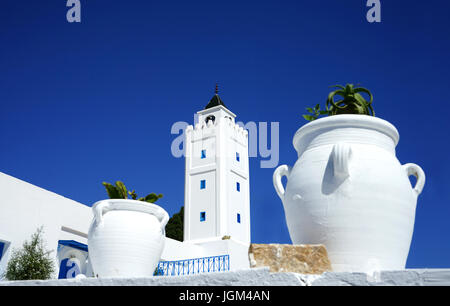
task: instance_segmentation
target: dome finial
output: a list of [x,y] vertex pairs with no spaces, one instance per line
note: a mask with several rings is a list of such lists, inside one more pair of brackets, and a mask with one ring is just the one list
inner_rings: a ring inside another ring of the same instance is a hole
[[221,99],[218,94],[219,92],[219,87],[218,83],[216,83],[215,88],[215,94],[209,102],[205,108],[206,109],[211,108],[216,106],[221,105],[225,107],[226,107],[222,100]]

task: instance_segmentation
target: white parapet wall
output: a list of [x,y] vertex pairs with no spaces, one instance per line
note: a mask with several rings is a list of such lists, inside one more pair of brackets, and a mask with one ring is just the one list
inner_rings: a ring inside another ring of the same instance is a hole
[[394,271],[385,271],[381,272],[376,275],[370,275],[363,273],[327,272],[321,275],[309,275],[293,273],[270,273],[268,268],[259,268],[217,273],[208,273],[189,276],[157,276],[149,278],[90,278],[59,280],[0,282],[0,286],[450,286],[450,269],[429,269]]
[[229,255],[230,270],[238,270],[247,269],[250,267],[249,262],[248,252],[249,248],[249,244],[244,243],[230,239],[225,240],[214,240],[203,242],[197,242],[199,246],[203,247],[206,251],[206,256],[225,255]]
[[188,259],[193,259],[203,257],[205,257],[205,251],[203,247],[197,245],[179,241],[166,237],[166,239],[163,251],[161,258],[162,261],[174,261]]
[[207,257],[215,256],[228,255],[229,257],[230,270],[240,270],[249,268],[249,262],[248,255],[249,245],[247,244],[231,240],[220,240],[214,239],[202,241],[197,241],[196,243],[188,242],[181,242],[168,238],[166,238],[165,246],[161,258],[162,261],[174,261]]
[[55,274],[58,272],[59,264],[57,256],[58,241],[63,240],[73,240],[83,244],[87,245],[87,235],[92,216],[91,208],[87,206],[59,195],[0,172],[0,242],[4,243],[4,249],[0,261],[0,276],[5,269],[13,249],[17,249],[22,247],[24,241],[29,240],[39,227],[43,226],[43,236],[47,249],[54,251],[51,253],[54,260],[56,269]]

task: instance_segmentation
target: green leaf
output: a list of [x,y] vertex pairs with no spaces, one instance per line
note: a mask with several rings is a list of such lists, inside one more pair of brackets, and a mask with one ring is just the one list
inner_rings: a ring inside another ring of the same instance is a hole
[[313,121],[318,118],[315,117],[310,115],[303,115],[303,118],[309,121]]
[[367,102],[360,94],[356,93],[355,92],[354,97],[362,106],[366,106],[368,104]]
[[371,104],[369,104],[368,107],[370,109],[372,117],[373,116],[375,116],[375,113],[373,108]]
[[307,111],[311,113],[314,113],[314,110],[311,108],[309,107],[305,109],[307,110]]
[[150,194],[145,197],[145,201],[150,203],[154,203],[155,202],[160,198],[164,197],[163,196],[162,194],[157,195],[154,193],[152,193]]
[[110,199],[119,199],[121,198],[119,192],[116,187],[107,182],[103,182],[102,184],[106,189],[108,195]]
[[373,96],[371,92],[365,88],[359,87],[360,88],[355,88],[354,91],[356,93],[363,92],[367,94],[368,95],[369,95],[370,100],[366,103],[371,104],[373,101]]
[[340,85],[333,85],[329,87],[332,88],[339,88],[343,90],[345,90],[345,87],[344,87]]
[[135,190],[132,191],[127,193],[130,195],[133,200],[136,200],[137,199],[137,195],[135,191]]
[[118,190],[120,198],[125,199],[129,198],[128,197],[128,193],[126,188],[123,182],[119,181],[117,181],[116,184],[116,189]]
[[334,100],[334,96],[339,95],[345,98],[346,94],[345,91],[341,90],[337,90],[332,92],[328,95],[327,103],[327,107],[330,104],[335,107],[337,107],[336,102]]
[[154,193],[150,193],[152,194],[147,195],[144,200],[147,202],[152,203],[156,202],[158,200],[158,196]]

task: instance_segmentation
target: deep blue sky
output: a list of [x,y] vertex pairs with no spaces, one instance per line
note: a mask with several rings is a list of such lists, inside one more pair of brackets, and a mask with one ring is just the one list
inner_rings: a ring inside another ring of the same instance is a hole
[[[171,125],[177,121],[192,122],[194,113],[204,107],[213,94],[215,82],[220,82],[221,96],[229,108],[244,122],[280,122],[280,164],[294,165],[297,156],[291,142],[295,131],[305,123],[302,117],[305,107],[324,102],[332,84],[359,83],[374,92],[374,107],[378,117],[388,120],[398,128],[401,137],[396,156],[402,163],[415,162],[426,171],[427,181],[418,203],[415,230],[407,267],[450,267],[450,160],[448,94],[450,79],[450,5],[448,1],[430,1],[382,0],[382,23],[372,24],[366,22],[366,0],[278,1],[126,1],[82,0],[82,23],[67,23],[65,0],[2,0],[0,4],[0,171],[88,205],[106,197],[101,181],[122,180],[139,193],[156,192],[165,194],[160,203],[172,216],[184,202],[184,160],[171,156]],[[251,187],[252,241],[258,243],[290,243],[282,205],[272,186],[272,169],[260,169],[260,158],[251,158]]]

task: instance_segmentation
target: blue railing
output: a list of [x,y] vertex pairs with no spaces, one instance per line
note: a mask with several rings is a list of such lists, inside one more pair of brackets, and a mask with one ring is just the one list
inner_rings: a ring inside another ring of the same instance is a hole
[[182,260],[174,261],[163,261],[159,262],[156,270],[155,275],[160,276],[167,276],[188,275],[204,273],[213,272],[222,272],[230,270],[230,264],[229,255],[219,255],[221,256],[216,256],[200,258]]

